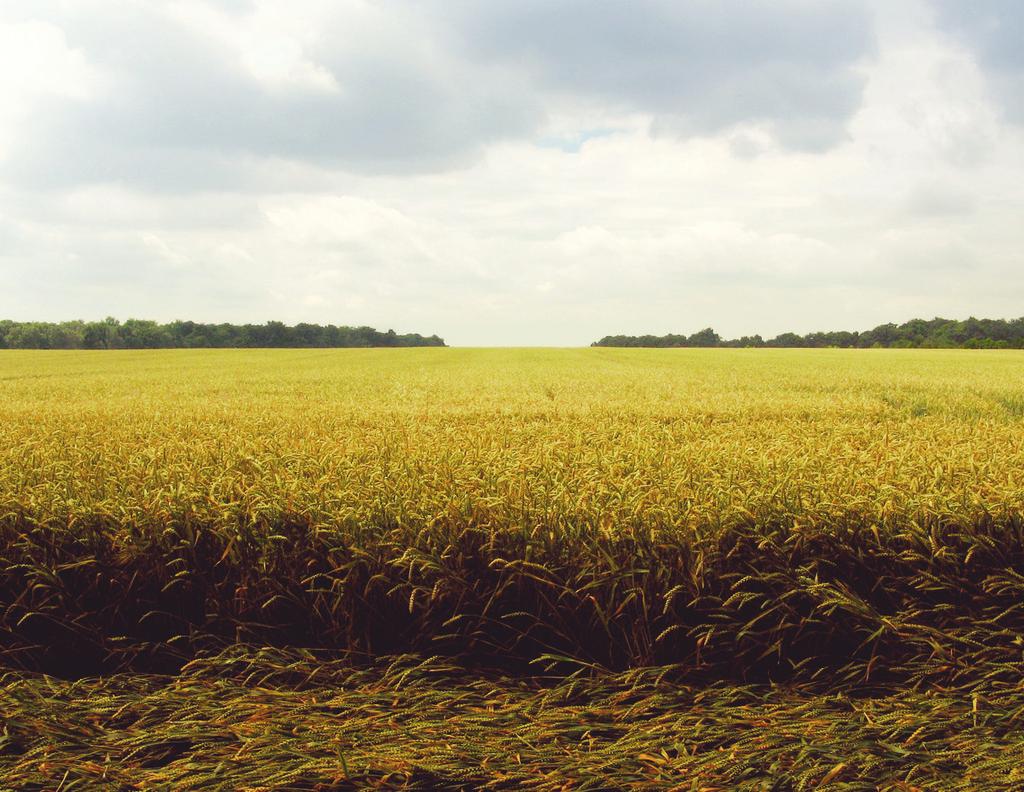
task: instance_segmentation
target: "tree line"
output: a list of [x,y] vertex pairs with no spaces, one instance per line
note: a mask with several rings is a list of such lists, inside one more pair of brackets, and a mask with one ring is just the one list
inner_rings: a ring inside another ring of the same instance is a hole
[[0,348],[19,349],[113,349],[271,347],[299,348],[304,347],[398,347],[446,346],[438,335],[424,336],[415,333],[398,334],[393,330],[382,332],[367,326],[355,327],[301,323],[291,326],[274,320],[263,324],[207,324],[188,321],[174,321],[164,324],[149,320],[129,319],[123,322],[110,317],[101,321],[31,322],[0,321]]
[[820,348],[829,347],[852,348],[952,348],[993,349],[1024,348],[1024,317],[1010,320],[969,318],[965,320],[937,318],[931,320],[913,319],[902,324],[887,323],[866,331],[837,331],[815,332],[804,335],[788,332],[766,340],[759,335],[747,336],[729,340],[724,339],[710,327],[687,336],[674,334],[630,336],[624,335],[607,336],[590,345],[598,347],[773,347]]

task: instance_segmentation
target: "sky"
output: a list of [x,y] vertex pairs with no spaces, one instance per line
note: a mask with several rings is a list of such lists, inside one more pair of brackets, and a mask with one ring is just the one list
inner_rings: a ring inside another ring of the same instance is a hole
[[870,327],[915,317],[1024,316],[1024,6],[1016,0],[349,0],[0,0],[0,318],[53,321],[102,317],[363,325],[443,336],[452,345],[584,345],[607,334],[690,333],[711,325],[724,336]]

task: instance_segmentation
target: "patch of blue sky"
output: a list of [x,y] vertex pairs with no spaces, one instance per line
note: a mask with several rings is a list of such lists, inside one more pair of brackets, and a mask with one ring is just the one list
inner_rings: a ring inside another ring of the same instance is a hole
[[545,136],[535,141],[535,145],[542,148],[556,149],[568,153],[577,153],[587,141],[598,138],[610,136],[620,131],[616,128],[594,128],[581,131],[572,135]]

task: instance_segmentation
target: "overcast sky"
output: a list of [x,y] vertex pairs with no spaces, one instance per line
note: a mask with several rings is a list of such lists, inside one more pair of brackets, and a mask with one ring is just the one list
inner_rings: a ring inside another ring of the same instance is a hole
[[862,328],[910,317],[1024,316],[1024,5],[1017,0],[510,0],[177,0],[0,0],[0,317],[18,319],[137,318],[361,324],[441,335],[454,345],[582,345],[610,333],[690,333],[710,324],[723,335]]

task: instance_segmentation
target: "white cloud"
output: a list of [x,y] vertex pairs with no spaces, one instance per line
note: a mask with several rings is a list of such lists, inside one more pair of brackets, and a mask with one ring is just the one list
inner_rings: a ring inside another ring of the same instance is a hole
[[1007,118],[1016,124],[1024,123],[1024,53],[1020,44],[1024,37],[1024,14],[1018,0],[974,0],[970,4],[956,0],[935,0],[937,23],[970,50],[984,70],[990,86]]
[[86,101],[96,97],[102,88],[101,76],[87,62],[82,52],[69,47],[62,28],[42,20],[21,20],[5,21],[0,16],[0,163],[9,153],[9,149],[17,142],[19,128],[27,123],[36,104],[41,101],[54,100]]
[[255,80],[272,91],[340,94],[341,88],[334,74],[324,65],[316,61],[309,50],[319,43],[318,27],[325,9],[307,8],[307,14],[296,14],[293,6],[274,3],[260,3],[247,15],[230,14],[230,8],[212,6],[199,0],[182,0],[168,7],[168,17],[201,39],[213,38],[218,44],[231,50],[244,70]]

